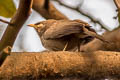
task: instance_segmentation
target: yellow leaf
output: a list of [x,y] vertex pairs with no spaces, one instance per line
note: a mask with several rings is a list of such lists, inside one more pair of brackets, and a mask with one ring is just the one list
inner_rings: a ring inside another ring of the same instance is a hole
[[13,0],[0,0],[0,16],[2,16],[8,18],[12,17],[16,10],[15,6],[13,2]]

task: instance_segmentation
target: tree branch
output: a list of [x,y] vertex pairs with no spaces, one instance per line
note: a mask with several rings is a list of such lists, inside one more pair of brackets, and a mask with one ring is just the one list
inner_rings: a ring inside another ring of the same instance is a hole
[[92,16],[86,13],[84,13],[80,8],[79,10],[79,6],[75,8],[73,7],[71,7],[63,3],[59,0],[52,0],[55,1],[62,5],[63,6],[67,7],[68,8],[76,11],[89,19],[94,23],[96,24],[97,23],[98,24],[104,29],[108,31],[110,31],[106,28],[107,27],[103,25],[102,21],[98,20],[97,20]]
[[[14,25],[8,25],[6,30],[0,42],[0,51],[2,51],[5,47],[10,46],[12,47],[14,43],[18,33],[20,30],[22,26],[25,22],[29,16],[30,15],[30,11],[32,6],[32,1],[34,0],[20,0],[19,8],[18,9],[16,13],[11,20],[10,23]],[[1,57],[0,60],[2,59]]]
[[47,11],[44,7],[45,0],[34,0],[33,5],[33,9],[43,16],[44,18],[49,19],[57,19],[55,20],[64,19],[69,19],[67,17],[56,9],[50,1],[48,6],[49,8]]
[[2,22],[10,25],[14,25],[9,22],[5,20],[1,19],[0,20]]
[[70,78],[74,77],[79,79],[80,78],[88,78],[88,79],[85,80],[90,80],[89,78],[93,79],[98,80],[96,79],[110,77],[120,78],[120,53],[118,52],[107,52],[99,51],[92,53],[85,53],[69,52],[65,51],[67,52],[57,51],[59,52],[52,52],[34,53],[11,53],[11,56],[8,56],[3,65],[1,66],[0,71],[0,78],[1,80],[4,79],[4,80],[9,79],[23,79],[21,80],[38,79],[59,79]]

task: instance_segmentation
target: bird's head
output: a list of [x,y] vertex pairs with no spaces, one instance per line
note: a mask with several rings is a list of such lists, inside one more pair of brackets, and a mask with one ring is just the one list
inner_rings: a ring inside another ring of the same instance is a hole
[[33,27],[38,31],[36,32],[41,32],[42,30],[42,32],[46,30],[48,28],[55,22],[56,22],[56,20],[50,19],[51,20],[42,21],[35,24],[28,24],[28,26]]
[[39,23],[33,24],[28,24],[29,27],[33,27],[41,37],[46,30],[46,25],[40,22]]

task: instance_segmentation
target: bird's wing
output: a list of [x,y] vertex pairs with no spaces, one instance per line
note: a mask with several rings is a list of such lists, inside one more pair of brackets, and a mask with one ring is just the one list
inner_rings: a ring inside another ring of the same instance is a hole
[[61,21],[57,22],[50,26],[50,28],[45,31],[44,35],[43,35],[45,39],[53,39],[62,37],[68,35],[75,33],[79,33],[82,32],[82,27],[85,26],[83,23],[81,23],[73,21],[74,22],[70,21],[62,21],[60,22]]

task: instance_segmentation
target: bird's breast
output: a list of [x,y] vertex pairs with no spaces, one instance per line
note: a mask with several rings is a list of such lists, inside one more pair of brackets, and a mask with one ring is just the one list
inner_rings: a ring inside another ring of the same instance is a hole
[[75,48],[77,44],[77,40],[74,38],[70,38],[66,37],[55,39],[51,39],[47,40],[42,37],[41,36],[41,41],[44,47],[48,49],[48,50],[57,51],[62,51],[64,48],[66,44],[68,44],[66,50],[70,50],[69,51]]

